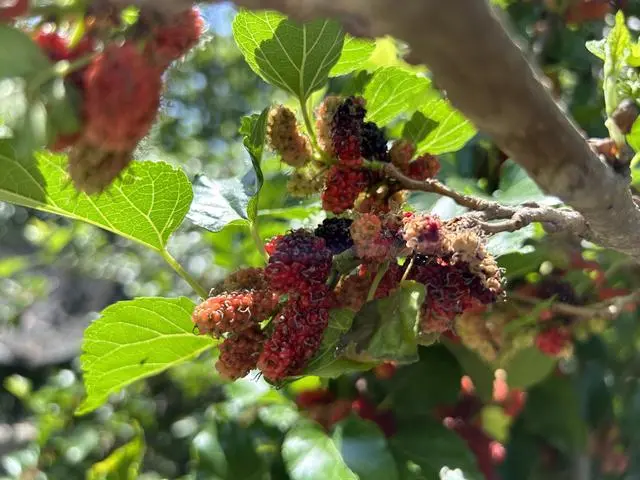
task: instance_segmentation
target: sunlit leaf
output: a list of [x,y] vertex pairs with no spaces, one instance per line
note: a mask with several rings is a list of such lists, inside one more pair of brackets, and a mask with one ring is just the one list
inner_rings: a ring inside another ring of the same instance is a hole
[[376,47],[376,42],[371,40],[353,37],[346,34],[342,51],[339,59],[330,72],[329,76],[336,76],[348,74],[356,70],[362,69]]
[[341,56],[345,36],[338,22],[320,19],[300,25],[288,19],[284,15],[271,11],[239,11],[233,23],[234,38],[251,69],[269,83],[285,90],[303,100],[307,99],[311,93],[320,88],[327,82],[329,73]]
[[186,176],[181,170],[163,162],[136,162],[100,196],[89,196],[74,190],[66,171],[66,157],[45,152],[37,153],[31,161],[18,161],[10,144],[6,140],[0,142],[0,200],[17,204],[60,215],[92,224],[137,242],[157,251],[163,250],[169,237],[181,223],[191,202],[192,194],[191,186]]
[[423,76],[419,76],[413,73],[398,67],[386,67],[377,70],[365,89],[364,96],[366,103],[368,121],[376,122],[380,126],[384,126],[401,114],[409,114],[416,110],[420,105],[431,84],[430,80]]
[[138,479],[141,466],[145,451],[145,444],[141,431],[134,439],[112,452],[108,457],[92,466],[87,473],[87,480],[133,480]]
[[134,300],[118,302],[106,308],[97,319],[86,329],[82,346],[81,362],[87,397],[78,409],[78,414],[85,414],[95,409],[105,402],[110,394],[140,379],[151,376],[189,359],[214,346],[211,337],[194,335],[191,315],[195,305],[188,298],[138,298]]

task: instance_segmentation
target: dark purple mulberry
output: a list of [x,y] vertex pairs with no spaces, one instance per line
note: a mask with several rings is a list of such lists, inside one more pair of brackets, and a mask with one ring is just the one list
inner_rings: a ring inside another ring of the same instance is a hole
[[354,244],[350,233],[350,227],[353,221],[347,218],[337,218],[336,217],[326,219],[319,225],[315,229],[315,235],[325,240],[326,245],[332,252],[335,255],[339,254],[351,248]]

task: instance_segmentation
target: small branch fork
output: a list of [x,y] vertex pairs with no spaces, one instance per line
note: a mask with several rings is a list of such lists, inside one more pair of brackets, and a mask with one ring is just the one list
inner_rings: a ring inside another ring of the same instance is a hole
[[465,215],[472,219],[488,234],[493,234],[503,232],[514,232],[536,222],[542,223],[548,232],[568,231],[580,237],[589,238],[590,234],[587,223],[581,214],[572,209],[541,206],[535,203],[528,203],[517,206],[507,206],[494,201],[478,198],[460,193],[434,179],[423,181],[415,180],[406,176],[394,164],[385,164],[383,170],[387,176],[396,180],[406,189],[434,193],[451,198],[460,205],[474,211]]

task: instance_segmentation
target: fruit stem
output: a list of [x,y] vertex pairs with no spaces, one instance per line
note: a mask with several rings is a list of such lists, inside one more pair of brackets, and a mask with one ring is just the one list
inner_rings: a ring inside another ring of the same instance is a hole
[[266,252],[264,247],[264,243],[261,238],[259,232],[257,222],[256,220],[250,222],[250,229],[253,240],[265,263],[269,262],[268,261],[268,256]]
[[309,112],[308,101],[301,98],[299,100],[301,109],[307,132],[311,140],[314,151],[319,152],[321,151],[317,143],[317,140]]
[[164,259],[173,269],[177,274],[187,282],[200,297],[204,298],[208,298],[208,293],[206,289],[198,283],[198,281],[188,273],[178,261],[165,249],[160,253]]
[[369,290],[367,298],[367,302],[371,301],[375,298],[375,294],[378,287],[383,277],[387,271],[389,267],[389,261],[385,261],[380,267],[375,277]]
[[414,265],[415,255],[412,255],[404,272],[401,281],[402,282],[406,281],[412,269],[413,265]]

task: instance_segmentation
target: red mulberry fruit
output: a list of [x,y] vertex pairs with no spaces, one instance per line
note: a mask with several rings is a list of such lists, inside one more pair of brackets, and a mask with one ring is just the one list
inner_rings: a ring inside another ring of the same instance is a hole
[[340,254],[353,246],[353,241],[351,237],[350,228],[353,221],[347,218],[339,218],[335,217],[326,219],[321,224],[317,226],[314,232],[316,236],[324,239],[327,247],[331,250],[334,255]]
[[234,380],[244,377],[252,370],[256,368],[258,359],[265,340],[264,334],[257,325],[237,334],[235,334],[224,340],[220,346],[220,356],[215,366],[220,375],[230,380]]
[[428,154],[421,156],[409,163],[407,173],[408,176],[416,180],[425,180],[429,178],[434,178],[438,173],[440,169],[440,164],[437,158]]
[[401,170],[405,175],[408,171],[408,166],[415,153],[416,149],[415,144],[403,139],[394,141],[389,152],[389,156],[392,163]]
[[366,170],[345,168],[340,166],[333,166],[330,170],[327,177],[325,187],[322,193],[322,205],[324,210],[335,214],[339,214],[349,209],[353,208],[355,202],[361,192],[365,191],[369,184],[369,175]]
[[[349,308],[355,311],[359,311],[367,300],[368,293],[376,274],[376,267],[373,268],[361,265],[356,272],[342,279],[336,288],[336,295],[338,304],[342,307]],[[402,275],[402,270],[400,266],[395,263],[391,263],[383,276],[376,290],[374,297],[376,299],[384,298],[390,295],[399,285]]]
[[329,309],[321,309],[299,310],[297,302],[292,302],[286,306],[275,321],[275,329],[265,344],[258,361],[258,367],[268,380],[276,382],[290,376],[301,374],[308,362],[315,354],[320,346],[324,332],[328,324],[329,316]]
[[263,269],[257,268],[243,268],[232,273],[226,277],[223,284],[226,291],[245,290],[267,290],[268,286]]
[[22,16],[28,13],[29,9],[29,0],[11,0],[0,3],[0,22],[5,21],[11,21],[18,17]]
[[154,28],[152,36],[146,48],[146,54],[151,55],[160,66],[165,67],[182,56],[198,43],[199,39],[203,32],[204,28],[204,23],[199,11],[196,7],[189,10],[172,18],[171,22]]
[[391,253],[394,241],[394,235],[383,228],[382,220],[374,214],[366,213],[355,219],[351,227],[351,235],[353,239],[357,256],[363,258],[374,261],[384,261]]
[[67,40],[62,36],[54,32],[47,32],[39,31],[35,38],[35,41],[52,62],[56,62],[68,59],[70,54]]
[[366,112],[363,99],[354,97],[348,97],[338,106],[332,120],[331,131],[333,150],[340,161],[343,165],[351,167],[356,167],[360,166],[362,162],[361,137]]
[[557,328],[551,328],[538,333],[535,340],[536,347],[543,353],[552,357],[560,356],[569,346],[571,342],[571,334],[565,330]]
[[292,111],[281,105],[274,108],[269,112],[267,136],[271,148],[281,156],[283,162],[294,167],[302,167],[311,159],[312,153],[311,145],[308,137],[300,132],[295,115]]
[[277,306],[278,300],[276,296],[270,293],[264,293],[260,291],[235,291],[237,292],[224,293],[207,299],[194,309],[192,319],[198,328],[200,334],[206,334],[210,333],[217,337],[229,332],[239,333],[253,326],[267,317]]
[[85,122],[84,129],[84,138],[92,144],[104,150],[119,152],[132,151],[140,140],[147,134],[155,118],[160,103],[161,81],[160,73],[150,65],[133,44],[109,45],[87,68],[84,75],[85,92],[84,101]]
[[332,252],[326,247],[325,240],[316,236],[304,230],[296,230],[286,235],[275,237],[264,247],[270,256],[269,262],[265,270],[266,277],[271,288],[281,293],[304,291],[316,285],[324,284],[328,278],[332,261]]
[[483,285],[482,280],[472,273],[464,263],[450,263],[443,259],[432,259],[428,257],[417,255],[414,260],[414,265],[409,277],[427,286],[427,296],[423,305],[423,328],[435,332],[443,333],[446,329],[450,329],[456,316],[478,304],[488,304],[496,301],[496,293],[489,290]]

